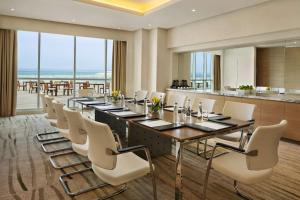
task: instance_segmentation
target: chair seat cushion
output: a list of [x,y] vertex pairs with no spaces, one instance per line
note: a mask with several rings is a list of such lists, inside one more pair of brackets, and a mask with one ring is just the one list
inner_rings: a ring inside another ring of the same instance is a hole
[[58,129],[61,135],[66,138],[69,139],[70,139],[69,130],[70,129]]
[[94,164],[92,164],[92,168],[97,176],[102,180],[107,183],[114,186],[122,185],[123,184],[131,181],[140,177],[144,176],[150,172],[149,162],[145,160],[130,152],[129,153],[125,153],[123,154],[117,155],[117,161],[115,169],[111,170],[104,169]]
[[[226,140],[235,142],[239,142],[241,137],[241,132],[239,131],[236,132],[224,135],[218,136],[220,138],[224,140]],[[245,136],[247,133],[244,132],[243,136]]]
[[57,119],[48,119],[50,123],[51,126],[55,126],[56,128],[57,124]]
[[255,184],[263,181],[270,177],[272,173],[272,169],[258,170],[259,171],[253,170],[248,170],[246,162],[246,156],[242,154],[235,152],[231,152],[224,155],[214,158],[212,164],[213,169],[229,177],[234,180],[247,184]]
[[75,152],[83,156],[88,156],[88,142],[84,143],[86,144],[80,144],[72,143],[72,147]]

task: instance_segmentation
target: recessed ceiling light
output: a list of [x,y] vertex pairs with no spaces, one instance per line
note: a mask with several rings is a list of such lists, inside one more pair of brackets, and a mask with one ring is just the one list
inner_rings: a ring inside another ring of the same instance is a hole
[[294,43],[295,44],[297,44],[296,40]]
[[10,11],[13,11],[11,12],[15,11],[15,8],[10,8]]
[[149,27],[153,26],[151,25],[153,24],[148,24]]
[[192,9],[192,12],[196,12],[196,9]]

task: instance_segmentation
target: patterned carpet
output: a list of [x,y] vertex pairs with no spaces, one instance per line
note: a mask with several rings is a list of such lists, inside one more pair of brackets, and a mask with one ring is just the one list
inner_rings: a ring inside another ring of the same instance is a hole
[[[42,152],[40,148],[40,143],[33,138],[37,133],[53,129],[45,119],[40,115],[24,115],[8,118],[0,118],[0,196],[0,200],[17,199],[39,200],[70,199],[65,193],[57,178],[65,171],[53,169],[48,160],[48,155]],[[293,200],[300,199],[300,146],[282,141],[279,149],[280,161],[274,170],[274,173],[271,179],[257,185],[251,186],[241,185],[240,189],[244,192],[250,195],[255,199],[284,200]],[[206,161],[190,151],[184,151],[183,174],[184,198],[190,200],[197,199],[201,199],[203,180],[206,167]],[[175,170],[174,163],[174,156],[170,155],[166,155],[153,160],[155,165],[158,190],[158,199],[167,200],[174,199]],[[238,200],[239,198],[233,193],[232,180],[212,170],[209,183],[208,194],[208,199],[213,200],[223,199]],[[128,189],[123,193],[112,199],[117,200],[144,200],[152,199],[152,188],[150,176],[139,179],[128,184]],[[70,188],[75,189],[82,188],[102,182],[90,172],[83,175],[77,175],[67,180]],[[96,199],[107,194],[117,188],[108,187],[103,189],[99,189],[79,196],[73,199]],[[66,156],[58,162],[71,162],[78,157]],[[85,168],[85,166],[82,165],[66,169],[65,172],[72,172],[72,171]]]

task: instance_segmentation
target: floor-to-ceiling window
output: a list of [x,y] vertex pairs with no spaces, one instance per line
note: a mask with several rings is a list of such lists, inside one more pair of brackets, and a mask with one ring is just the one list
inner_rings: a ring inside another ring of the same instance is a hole
[[38,98],[37,93],[31,91],[33,85],[37,85],[38,79],[38,69],[39,47],[39,33],[35,32],[18,31],[18,36],[17,34],[18,42],[17,40],[18,46],[17,53],[18,57],[17,61],[18,71],[18,81],[17,104],[17,108],[22,109],[28,109],[37,108],[38,104]]
[[65,102],[71,97],[76,95],[76,92],[81,89],[88,83],[88,88],[93,89],[95,93],[103,93],[105,89],[105,83],[110,83],[111,79],[112,47],[112,40],[58,34],[18,31],[18,90],[17,109],[34,109],[41,106],[38,96],[39,91],[47,93],[56,97]]
[[191,59],[190,78],[194,87],[201,89],[212,89],[213,77],[213,65],[212,54],[208,52],[194,52],[192,53],[191,54]]

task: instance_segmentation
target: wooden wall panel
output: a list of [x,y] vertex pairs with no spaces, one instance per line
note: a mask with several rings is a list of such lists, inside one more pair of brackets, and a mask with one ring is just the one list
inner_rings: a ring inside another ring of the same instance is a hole
[[300,48],[286,48],[285,65],[285,88],[292,89],[300,89]]
[[300,128],[300,116],[299,118],[300,112],[300,104],[290,103],[285,103],[285,114],[284,118],[288,121],[288,127],[285,134],[285,137],[296,140],[300,140],[299,138]]
[[256,52],[257,52],[256,63],[256,86],[275,87],[284,87],[284,83],[285,61],[285,48],[281,47],[277,47],[273,48],[258,48]]
[[[268,125],[272,125],[280,122],[281,120],[286,119],[288,122],[288,126],[286,131],[283,137],[294,140],[300,141],[300,104],[268,100],[255,99],[235,97],[222,96],[210,94],[192,93],[198,97],[205,98],[216,99],[215,112],[220,113],[222,112],[225,101],[230,101],[248,103],[257,105],[254,112],[255,127],[259,126]],[[192,92],[176,91],[168,91],[167,94],[174,93],[186,94]]]

